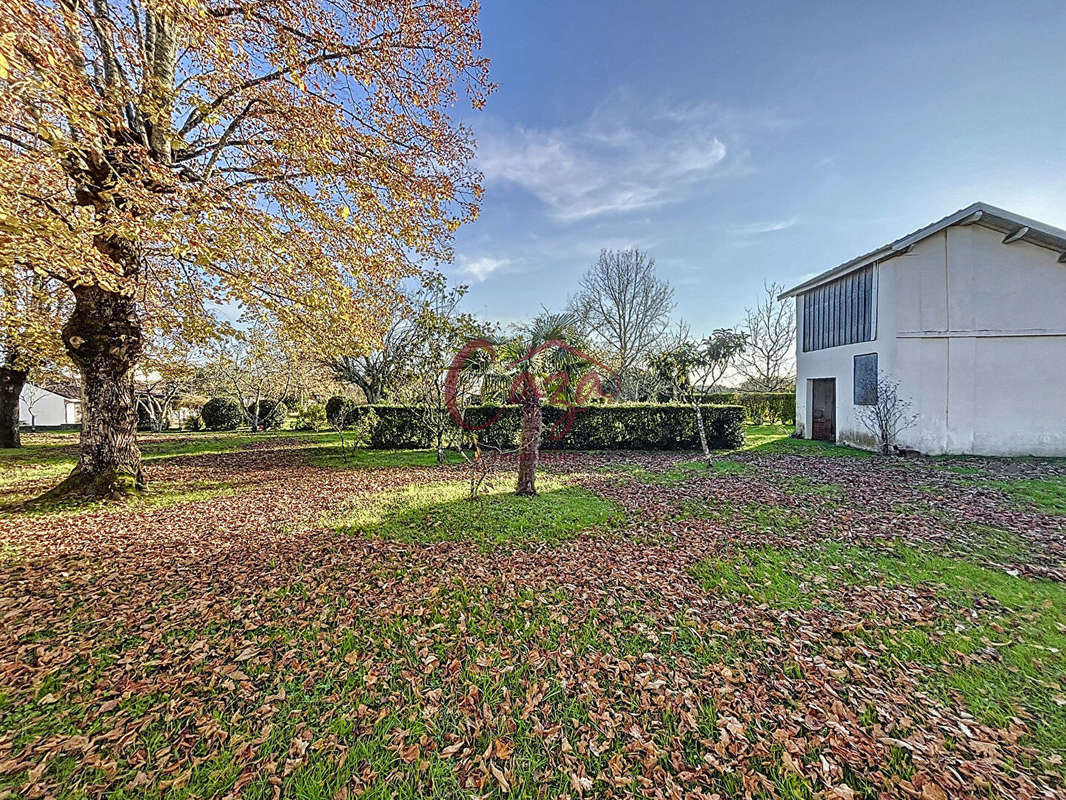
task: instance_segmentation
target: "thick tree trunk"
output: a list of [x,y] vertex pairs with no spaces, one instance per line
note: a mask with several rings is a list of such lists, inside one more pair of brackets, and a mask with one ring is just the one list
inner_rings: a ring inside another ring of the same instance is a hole
[[139,448],[136,440],[137,412],[132,373],[142,346],[142,328],[133,299],[95,287],[79,287],[74,290],[75,308],[63,331],[63,339],[68,353],[79,369],[82,378],[83,398],[79,461],[70,475],[58,486],[43,497],[51,499],[74,497],[96,498],[122,496],[145,487]]
[[0,368],[0,448],[16,448],[21,446],[19,427],[19,398],[27,377],[26,371],[4,366]]
[[521,442],[519,453],[518,474],[516,494],[530,496],[536,495],[535,477],[538,458],[542,424],[542,413],[540,399],[535,387],[528,387],[521,398],[522,418]]

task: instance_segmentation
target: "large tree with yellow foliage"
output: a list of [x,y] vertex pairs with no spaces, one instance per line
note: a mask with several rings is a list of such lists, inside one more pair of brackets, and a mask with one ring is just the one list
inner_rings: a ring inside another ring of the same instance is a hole
[[6,0],[0,14],[0,271],[21,264],[70,288],[75,304],[62,329],[63,343],[82,374],[85,398],[79,464],[57,493],[115,494],[144,483],[135,435],[136,412],[131,377],[146,335],[178,329],[187,340],[208,329],[210,311],[221,303],[254,307],[289,330],[338,344],[376,337],[375,323],[397,280],[417,271],[419,264],[449,259],[452,232],[477,212],[479,177],[470,167],[473,138],[448,116],[461,91],[478,108],[491,88],[480,49],[476,1],[452,0]]

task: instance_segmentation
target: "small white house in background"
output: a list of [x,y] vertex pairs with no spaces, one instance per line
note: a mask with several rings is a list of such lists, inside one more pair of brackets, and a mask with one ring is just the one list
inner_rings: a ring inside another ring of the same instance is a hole
[[20,426],[53,427],[81,424],[81,398],[79,389],[71,384],[50,383],[45,385],[38,385],[27,382],[20,393],[19,412]]
[[871,448],[876,442],[856,415],[856,407],[873,401],[878,371],[899,382],[899,396],[910,400],[917,421],[898,436],[898,446],[928,454],[960,454],[1066,456],[1066,231],[978,202],[898,240],[827,271],[780,295],[797,299],[797,430],[808,438],[823,438]]

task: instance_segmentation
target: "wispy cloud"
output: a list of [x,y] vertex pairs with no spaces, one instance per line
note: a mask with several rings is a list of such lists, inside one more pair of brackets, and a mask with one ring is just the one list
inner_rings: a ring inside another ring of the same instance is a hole
[[800,221],[794,217],[775,221],[756,222],[741,224],[736,224],[729,227],[732,233],[743,235],[756,235],[770,233],[788,229],[794,226]]
[[479,282],[485,281],[488,276],[500,268],[505,266],[509,263],[508,259],[485,257],[474,259],[460,257],[457,261],[460,272],[472,276]]
[[479,132],[478,161],[488,183],[512,183],[535,195],[558,221],[575,221],[603,215],[631,212],[683,201],[694,185],[728,169],[731,155],[726,143],[742,120],[714,105],[673,105],[649,102],[624,91],[615,92],[585,119],[572,125],[544,129],[486,124]]

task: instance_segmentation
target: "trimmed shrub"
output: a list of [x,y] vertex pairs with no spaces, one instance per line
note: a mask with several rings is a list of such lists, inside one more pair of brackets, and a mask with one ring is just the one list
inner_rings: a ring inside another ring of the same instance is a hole
[[[378,423],[373,431],[370,446],[379,449],[393,449],[424,448],[435,446],[431,440],[430,433],[421,422],[418,410],[403,406],[357,406],[359,415],[374,412],[378,418]],[[459,432],[457,426],[454,431]]]
[[208,401],[201,410],[200,415],[205,427],[209,430],[236,430],[244,420],[244,415],[239,405],[229,398],[216,397]]
[[325,406],[325,411],[326,419],[329,425],[334,428],[346,428],[350,425],[354,418],[356,405],[351,399],[343,396],[331,396]]
[[[697,449],[700,444],[692,406],[659,404],[610,404],[590,406],[576,413],[571,430],[557,442],[550,439],[553,426],[563,421],[568,412],[564,407],[543,406],[544,430],[541,446],[546,449],[585,450],[613,449],[672,450]],[[354,421],[347,427],[354,427],[363,415],[373,414],[379,419],[370,436],[370,446],[381,449],[424,448],[432,446],[428,432],[420,425],[416,410],[400,406],[354,406]],[[506,449],[514,449],[518,445],[521,426],[521,412],[517,405],[481,405],[468,408],[464,417],[469,427],[492,424],[476,433],[482,443]],[[744,410],[738,406],[706,405],[701,406],[709,446],[716,449],[733,449],[744,443]],[[462,432],[456,425],[448,436],[452,442],[458,440]]]
[[301,407],[298,412],[295,424],[295,429],[299,431],[319,431],[327,426],[327,417],[325,407],[322,403],[308,403]]
[[373,407],[364,407],[365,411],[358,412],[350,426],[350,432],[353,447],[367,447],[372,443],[376,430],[380,423],[380,419]]
[[246,409],[248,421],[250,425],[252,420],[257,418],[259,429],[264,430],[278,429],[283,425],[290,411],[284,402],[269,400],[259,400],[258,405],[258,417],[256,413],[256,404],[252,403]]
[[[558,407],[547,407],[544,414],[546,431],[543,443],[546,448],[587,450],[598,449],[674,450],[699,448],[699,440],[695,412],[691,406],[659,404],[596,405],[582,410],[575,416],[571,430],[556,443],[550,439],[551,426],[561,421],[565,425],[566,410]],[[736,406],[701,405],[708,445],[713,449],[733,449],[744,444],[744,411]]]
[[769,422],[778,422],[789,424],[795,424],[795,392],[717,392],[704,395],[705,402],[717,404],[739,405],[743,407],[748,421],[758,424]]

